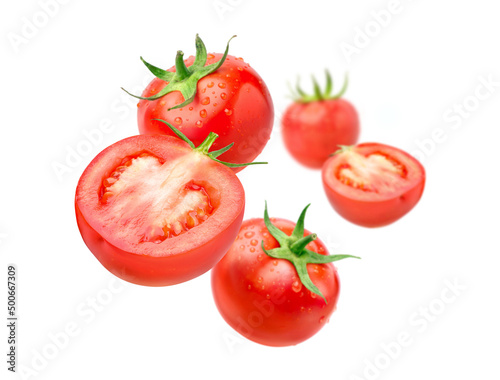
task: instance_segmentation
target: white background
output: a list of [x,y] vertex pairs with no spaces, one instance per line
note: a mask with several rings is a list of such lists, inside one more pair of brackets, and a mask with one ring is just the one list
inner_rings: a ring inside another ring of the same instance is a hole
[[[0,97],[1,111],[0,286],[5,287],[7,263],[18,265],[19,326],[18,365],[37,372],[36,379],[181,379],[206,377],[210,372],[220,379],[288,378],[357,379],[464,379],[499,378],[500,335],[498,214],[500,210],[498,165],[500,66],[498,4],[490,0],[462,1],[402,0],[386,25],[377,27],[374,14],[388,8],[391,1],[188,1],[68,1],[45,18],[39,1],[4,1],[0,7],[1,43]],[[338,309],[321,332],[301,345],[285,348],[268,348],[240,338],[220,317],[212,300],[208,273],[190,282],[173,287],[149,288],[118,282],[111,284],[120,290],[110,299],[104,297],[113,278],[85,247],[77,228],[73,210],[74,192],[79,175],[98,152],[119,139],[138,133],[135,116],[135,103],[120,90],[121,85],[138,93],[149,77],[138,56],[165,68],[172,66],[177,48],[193,54],[195,33],[200,33],[209,51],[221,52],[231,34],[239,35],[231,44],[230,54],[243,57],[265,80],[273,97],[277,116],[272,137],[259,159],[271,162],[267,167],[249,167],[239,175],[247,194],[246,218],[261,217],[266,199],[272,215],[295,220],[304,206],[312,201],[305,225],[327,243],[331,252],[363,256],[361,261],[347,260],[337,263],[342,284]],[[339,86],[347,70],[352,80],[346,96],[360,112],[362,132],[360,141],[377,141],[399,147],[420,156],[427,171],[427,186],[418,207],[400,221],[385,228],[367,229],[347,223],[331,209],[323,192],[319,172],[302,168],[289,157],[281,141],[279,118],[289,102],[286,83],[301,74],[305,80],[313,73],[322,79],[324,67],[331,68]],[[58,179],[52,165],[65,162],[67,151],[86,139],[83,133],[97,128],[107,118],[116,126],[83,160]],[[382,346],[396,340],[405,331],[412,341],[388,362]],[[354,46],[356,35],[367,28],[373,37],[349,58],[341,50],[342,43]],[[54,353],[50,337],[64,331],[68,323],[79,332]],[[12,34],[23,37],[23,24],[35,17],[39,30],[15,48]],[[459,295],[445,305],[440,299],[448,281],[460,283]],[[482,78],[496,83],[481,101],[474,97]],[[444,117],[465,102],[470,112],[452,122]],[[106,302],[92,315],[90,303],[96,295]],[[0,290],[1,316],[6,314],[6,288]],[[419,314],[430,305],[437,314],[429,321]],[[427,142],[425,153],[417,143],[441,135],[438,143]],[[7,347],[5,327],[0,340],[2,358]],[[7,364],[1,359],[0,377],[4,378]]]

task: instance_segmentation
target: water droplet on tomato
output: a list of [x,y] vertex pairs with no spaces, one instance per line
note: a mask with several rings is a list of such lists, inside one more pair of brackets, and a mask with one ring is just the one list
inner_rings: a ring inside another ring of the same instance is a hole
[[325,322],[325,318],[323,315],[321,318],[320,316],[319,323],[321,324]]
[[238,67],[237,70],[239,71],[243,71],[243,67]]
[[251,253],[255,252],[255,248],[251,247],[250,250],[250,252],[253,252]]
[[302,287],[302,283],[300,281],[296,280],[292,283],[291,289],[292,288],[293,291],[297,293],[301,291]]
[[225,100],[227,98],[227,94],[225,93],[221,93],[220,95],[221,99]]
[[207,115],[207,111],[204,109],[203,108],[200,112],[200,116],[203,118],[205,118]]
[[213,59],[215,56],[212,54],[208,54],[207,57],[207,59]]
[[303,312],[305,311],[305,307],[301,306],[300,311]]
[[178,117],[177,116],[174,120],[175,123],[180,125],[181,123],[182,125],[182,118]]
[[211,82],[207,84],[207,86],[208,88],[212,88],[214,86],[214,82]]
[[273,260],[273,265],[276,266],[278,265],[278,261],[277,260]]
[[251,231],[246,232],[244,235],[246,238],[251,238],[253,237],[255,233]]
[[270,294],[266,294],[266,299],[270,300],[269,299],[271,298]]
[[222,89],[224,89],[226,86],[226,84],[221,82],[219,84],[218,82],[218,87]]
[[192,111],[193,109],[193,107],[189,107],[189,110]]
[[199,120],[194,124],[199,128],[201,128],[203,124],[201,120]]
[[201,102],[202,105],[206,105],[210,104],[210,98],[208,97],[206,97],[202,99]]
[[308,313],[312,313],[312,308],[309,308],[307,309]]
[[252,246],[256,246],[258,245],[258,241],[256,239],[252,239],[250,242],[250,243]]
[[252,289],[252,285],[250,283],[247,288],[249,289],[247,290],[251,290]]
[[264,258],[263,254],[259,254],[257,257],[257,259],[260,263]]
[[224,111],[227,116],[230,116],[232,114],[232,110],[230,110],[226,108]]
[[263,278],[259,276],[257,279],[258,284],[259,283],[262,283],[263,282]]
[[214,103],[213,106],[216,107],[217,105],[217,103]]
[[245,249],[245,245],[240,245],[239,249],[240,247],[240,250],[244,250]]

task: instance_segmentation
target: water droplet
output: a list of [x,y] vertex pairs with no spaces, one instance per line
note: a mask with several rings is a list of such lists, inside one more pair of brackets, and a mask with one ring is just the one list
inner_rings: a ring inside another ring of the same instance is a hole
[[250,252],[253,252],[251,253],[255,252],[255,248],[251,247],[250,250]]
[[227,98],[227,94],[225,93],[221,93],[220,96],[222,100],[223,98],[223,100]]
[[307,309],[308,313],[312,313],[312,308],[309,308]]
[[257,257],[257,259],[260,263],[264,258],[263,254],[259,254]]
[[242,57],[238,57],[235,59],[242,61],[243,61],[243,58]]
[[193,109],[193,107],[189,107],[189,110],[192,111]]
[[207,57],[207,59],[213,59],[215,56],[212,54],[208,54]]
[[230,116],[232,114],[232,110],[230,110],[226,108],[224,111],[227,116]]
[[226,84],[221,82],[219,84],[218,82],[218,87],[222,89],[224,89],[226,86]]
[[201,120],[199,120],[194,124],[199,128],[201,128],[203,124]]
[[240,250],[244,250],[245,249],[245,245],[240,245]]
[[250,243],[252,246],[256,246],[258,245],[258,241],[256,239],[252,239],[250,242]]
[[215,91],[212,91],[212,94],[215,94]]
[[165,105],[165,101],[162,100],[160,103],[160,106],[164,106]]
[[255,233],[251,231],[247,231],[249,232],[245,232],[244,236],[247,238],[251,238],[253,237]]
[[296,280],[292,283],[292,285],[291,287],[294,292],[298,293],[302,288],[302,283],[300,281]]
[[217,103],[214,103],[213,106],[216,107],[217,105]]
[[278,261],[277,260],[273,260],[273,265],[276,266],[278,265]]
[[303,312],[305,311],[305,307],[301,306],[300,311]]
[[251,291],[252,287],[250,283],[247,288],[248,288],[249,291],[250,289]]
[[214,82],[211,82],[207,84],[207,86],[208,88],[212,88],[214,86]]
[[210,98],[208,97],[206,97],[202,99],[200,103],[203,105],[207,105],[210,104]]
[[257,281],[258,283],[262,283],[263,279],[263,278],[259,276],[257,279]]
[[205,118],[207,115],[207,111],[204,109],[203,108],[200,112],[200,116],[203,118]]
[[174,120],[175,123],[180,125],[181,123],[182,125],[182,118],[178,117],[177,116]]
[[238,67],[237,70],[239,71],[243,71],[243,67]]
[[321,318],[320,316],[319,323],[321,324],[325,322],[325,318],[323,315]]
[[315,293],[311,292],[311,294],[310,292],[311,298],[315,299],[317,296]]
[[270,294],[266,294],[266,299],[270,300],[269,299],[271,298]]

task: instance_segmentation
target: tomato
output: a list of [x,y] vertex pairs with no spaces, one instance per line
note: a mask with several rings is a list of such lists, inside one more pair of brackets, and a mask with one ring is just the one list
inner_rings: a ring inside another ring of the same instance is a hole
[[328,321],[336,306],[339,295],[340,285],[337,269],[330,262],[353,256],[342,255],[328,256],[327,248],[315,235],[304,229],[305,208],[297,223],[277,218],[269,219],[266,208],[264,219],[252,219],[244,221],[237,237],[231,248],[221,261],[214,267],[211,273],[212,290],[216,306],[226,322],[239,333],[252,341],[269,346],[286,346],[298,344],[316,334]]
[[136,136],[124,139],[108,147],[93,159],[80,178],[76,191],[75,203],[77,222],[83,239],[90,250],[106,269],[122,279],[139,285],[158,286],[173,285],[196,277],[209,270],[229,249],[237,234],[242,221],[244,210],[244,190],[234,172],[216,159],[217,152],[208,153],[208,149],[215,138],[216,134],[210,134],[203,144],[195,149],[186,142],[170,136]]
[[[235,143],[235,147],[221,157],[225,160],[236,163],[251,162],[260,154],[270,137],[274,119],[274,110],[272,100],[267,87],[261,77],[241,58],[225,54],[207,54],[201,38],[196,37],[197,53],[196,57],[192,56],[183,61],[183,52],[178,52],[176,66],[164,71],[145,63],[157,77],[146,87],[138,104],[138,125],[141,134],[162,134],[173,135],[170,129],[155,119],[166,120],[183,132],[196,145],[200,144],[211,130],[221,136],[214,144],[214,149],[218,149],[230,143]],[[242,167],[233,169],[238,172]],[[216,68],[219,62],[221,67]],[[207,70],[211,65],[213,69]]]
[[402,150],[386,145],[375,143],[364,143],[350,147],[343,147],[324,164],[322,171],[322,179],[326,194],[333,208],[343,217],[353,223],[367,227],[377,227],[387,225],[397,220],[406,214],[417,204],[423,192],[425,183],[425,171],[422,165],[414,158]]
[[347,77],[342,90],[336,95],[331,96],[332,84],[330,75],[327,71],[327,84],[325,92],[321,93],[316,81],[314,79],[315,95],[308,95],[298,88],[299,95],[295,94],[295,101],[286,110],[282,119],[282,133],[285,145],[292,156],[304,166],[315,169],[320,169],[331,153],[338,149],[338,145],[352,145],[358,141],[360,130],[360,125],[357,111],[351,103],[341,98],[347,87]]

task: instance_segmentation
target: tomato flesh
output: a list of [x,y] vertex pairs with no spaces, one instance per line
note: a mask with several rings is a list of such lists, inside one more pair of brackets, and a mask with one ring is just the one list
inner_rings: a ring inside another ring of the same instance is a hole
[[106,149],[93,160],[82,176],[77,188],[76,201],[77,218],[84,241],[102,264],[113,273],[128,281],[143,285],[157,286],[170,285],[191,279],[210,269],[225,253],[234,239],[242,220],[244,208],[244,193],[240,182],[230,169],[193,150],[179,139],[167,136],[137,136],[121,141]]
[[421,197],[425,183],[425,171],[421,164],[408,154],[396,148],[385,145],[373,143],[365,143],[346,149],[334,155],[324,164],[322,177],[326,194],[331,204],[341,216],[356,224],[367,227],[376,227],[389,224],[400,218],[412,209]]

